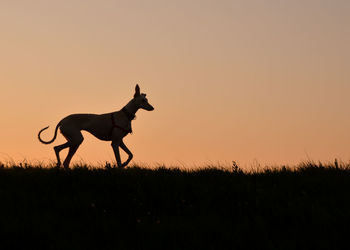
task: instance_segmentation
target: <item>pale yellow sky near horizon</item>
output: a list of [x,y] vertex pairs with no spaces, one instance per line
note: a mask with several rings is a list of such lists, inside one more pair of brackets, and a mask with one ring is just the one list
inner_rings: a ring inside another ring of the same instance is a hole
[[[155,108],[153,112],[139,111],[133,124],[134,134],[126,137],[125,142],[134,154],[134,163],[198,166],[236,161],[242,166],[251,166],[258,162],[263,165],[296,164],[303,160],[332,161],[337,158],[350,162],[350,57],[350,1],[340,0],[255,1],[239,0],[118,1],[75,0],[65,1],[31,1],[1,0],[0,5],[0,64],[1,104],[0,161],[49,161],[55,159],[52,146],[65,142],[61,134],[52,145],[43,145],[37,139],[37,131],[50,124],[50,129],[42,133],[45,139],[52,139],[54,126],[65,116],[74,113],[104,113],[119,110],[131,99],[137,82]],[[95,164],[115,160],[109,143],[100,141],[85,132],[85,140],[72,160]]]

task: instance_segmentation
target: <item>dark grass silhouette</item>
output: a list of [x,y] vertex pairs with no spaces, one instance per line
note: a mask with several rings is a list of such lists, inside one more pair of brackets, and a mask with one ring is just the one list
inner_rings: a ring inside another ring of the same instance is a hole
[[207,168],[190,171],[163,168],[151,169],[136,167],[124,169],[112,169],[108,163],[105,169],[92,168],[83,165],[70,169],[47,168],[22,164],[18,166],[0,166],[0,233],[2,249],[34,248],[55,249],[302,249],[339,249],[347,239],[350,227],[350,166],[345,164],[323,164],[306,163],[294,169],[284,167],[273,169],[266,169],[259,172],[243,172],[236,164],[230,169]]

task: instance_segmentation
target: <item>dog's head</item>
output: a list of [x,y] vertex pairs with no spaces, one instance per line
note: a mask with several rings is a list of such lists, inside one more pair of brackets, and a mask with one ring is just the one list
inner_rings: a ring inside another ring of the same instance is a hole
[[142,109],[150,111],[154,110],[154,107],[150,104],[149,103],[147,97],[146,99],[146,94],[142,93],[140,93],[140,88],[138,84],[137,84],[135,88],[135,92],[133,101],[134,101],[137,106]]

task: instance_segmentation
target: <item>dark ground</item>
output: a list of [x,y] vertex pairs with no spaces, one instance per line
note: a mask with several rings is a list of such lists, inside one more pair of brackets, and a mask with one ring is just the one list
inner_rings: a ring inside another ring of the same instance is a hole
[[283,168],[266,170],[258,173],[244,173],[238,168],[223,170],[211,168],[192,171],[183,171],[176,169],[157,168],[153,170],[135,167],[124,169],[96,169],[85,167],[76,167],[70,170],[23,165],[8,167],[0,165],[0,248],[7,249],[251,249],[342,249],[344,241],[348,244],[350,217],[350,165],[324,166],[309,163],[294,169]]

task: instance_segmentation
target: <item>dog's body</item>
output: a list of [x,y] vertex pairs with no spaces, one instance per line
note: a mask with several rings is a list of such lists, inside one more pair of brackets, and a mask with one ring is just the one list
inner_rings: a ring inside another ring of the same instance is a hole
[[[130,162],[133,157],[133,155],[123,142],[123,139],[127,134],[132,132],[131,125],[131,121],[133,120],[138,109],[144,109],[150,111],[154,109],[148,102],[145,94],[140,94],[140,89],[138,85],[136,85],[134,97],[122,110],[114,112],[99,115],[95,114],[72,114],[62,119],[57,125],[53,139],[49,141],[43,141],[40,136],[41,132],[47,129],[47,127],[39,131],[38,137],[40,142],[46,144],[50,144],[56,139],[58,127],[67,140],[66,143],[54,147],[57,159],[57,166],[61,165],[59,154],[60,151],[68,147],[69,147],[69,152],[63,164],[65,168],[68,168],[71,160],[80,145],[83,141],[82,130],[89,132],[97,138],[106,141],[112,141],[112,146],[116,159],[118,167],[124,167]],[[126,162],[122,163],[120,158],[119,147],[121,147],[129,156]]]

